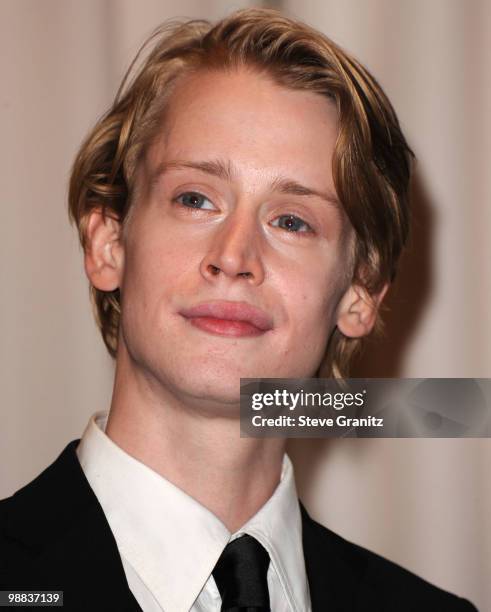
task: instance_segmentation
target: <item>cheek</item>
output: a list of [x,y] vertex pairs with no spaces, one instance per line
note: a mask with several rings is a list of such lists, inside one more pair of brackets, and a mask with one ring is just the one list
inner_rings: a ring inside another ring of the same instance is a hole
[[283,292],[284,301],[288,315],[288,323],[289,329],[287,345],[283,356],[292,355],[303,356],[301,360],[311,360],[316,364],[323,356],[331,333],[336,324],[335,315],[338,303],[342,293],[342,277],[339,258],[328,257],[311,261],[302,269],[309,271],[291,277],[291,281]]
[[336,292],[334,291],[334,287],[324,286],[322,288],[317,284],[298,291],[292,298],[292,305],[290,309],[295,329],[299,332],[299,336],[304,339],[308,338],[309,342],[313,342],[317,337],[322,338],[329,332],[333,324]]
[[136,286],[147,294],[161,291],[178,280],[183,272],[189,269],[197,255],[195,245],[174,233],[159,231],[149,227],[141,232],[145,236],[144,240],[132,240],[127,247],[128,257],[125,263],[125,269],[124,280],[126,288],[130,289],[129,284]]
[[310,258],[306,261],[298,262],[298,266],[291,270],[289,275],[283,279],[285,300],[290,304],[289,309],[297,324],[307,328],[332,319],[339,298],[341,294],[343,274],[340,259],[333,253],[321,253],[318,257]]
[[125,265],[121,293],[123,324],[127,333],[132,334],[131,330],[137,330],[138,336],[147,337],[149,326],[155,331],[161,328],[165,321],[162,317],[162,309],[172,296],[174,292],[176,283],[183,275],[185,262],[182,257],[178,257],[178,246],[173,240],[162,240],[161,233],[146,231],[144,240],[129,240],[126,248]]

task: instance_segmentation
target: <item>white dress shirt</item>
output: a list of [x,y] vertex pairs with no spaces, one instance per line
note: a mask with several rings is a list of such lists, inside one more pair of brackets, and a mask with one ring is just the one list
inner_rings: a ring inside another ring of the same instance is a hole
[[117,446],[105,433],[108,412],[98,412],[91,417],[76,452],[83,470],[104,512],[119,549],[129,587],[144,612],[220,612],[221,597],[211,572],[228,542],[246,533],[256,538],[269,553],[270,563],[267,576],[272,612],[310,612],[311,607],[303,553],[301,517],[291,461],[288,456],[284,455],[280,482],[271,497],[243,527],[232,534],[215,515],[189,495]]

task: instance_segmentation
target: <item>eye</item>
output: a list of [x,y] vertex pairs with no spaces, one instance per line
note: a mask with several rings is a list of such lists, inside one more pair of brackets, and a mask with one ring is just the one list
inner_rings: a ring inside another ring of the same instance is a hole
[[[210,200],[203,195],[197,192],[185,192],[176,197],[173,201],[177,202],[188,208],[213,210],[214,207]],[[208,205],[204,205],[204,203],[208,203]]]
[[271,223],[275,227],[279,227],[286,230],[290,232],[298,233],[311,232],[313,231],[310,225],[297,216],[289,214],[284,214],[286,215],[281,215]]

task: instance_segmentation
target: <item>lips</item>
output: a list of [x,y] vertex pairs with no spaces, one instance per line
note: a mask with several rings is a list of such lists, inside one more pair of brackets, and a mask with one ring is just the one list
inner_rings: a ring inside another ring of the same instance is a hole
[[264,311],[245,302],[229,301],[222,301],[222,300],[203,303],[192,307],[180,310],[180,314],[189,319],[213,320],[219,325],[223,321],[236,322],[239,326],[241,322],[245,331],[247,326],[251,326],[259,332],[264,332],[272,329],[273,325],[272,318]]

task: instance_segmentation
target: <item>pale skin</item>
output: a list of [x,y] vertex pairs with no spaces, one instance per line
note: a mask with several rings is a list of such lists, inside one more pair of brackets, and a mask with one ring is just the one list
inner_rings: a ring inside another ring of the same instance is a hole
[[[88,222],[85,268],[92,285],[105,291],[121,288],[122,311],[113,395],[106,433],[117,445],[188,493],[215,514],[233,533],[269,499],[279,481],[286,440],[239,438],[239,377],[313,377],[321,361],[328,337],[336,325],[346,336],[361,337],[371,332],[384,291],[370,300],[363,290],[347,282],[346,265],[350,228],[337,202],[330,164],[337,134],[337,113],[330,101],[314,93],[286,89],[248,69],[234,72],[200,73],[183,78],[170,98],[166,118],[137,171],[138,196],[124,234],[117,221],[93,211]],[[273,328],[259,336],[227,337],[195,328],[178,311],[208,300],[246,301],[271,315]],[[291,187],[294,182],[308,188],[314,194]]]

